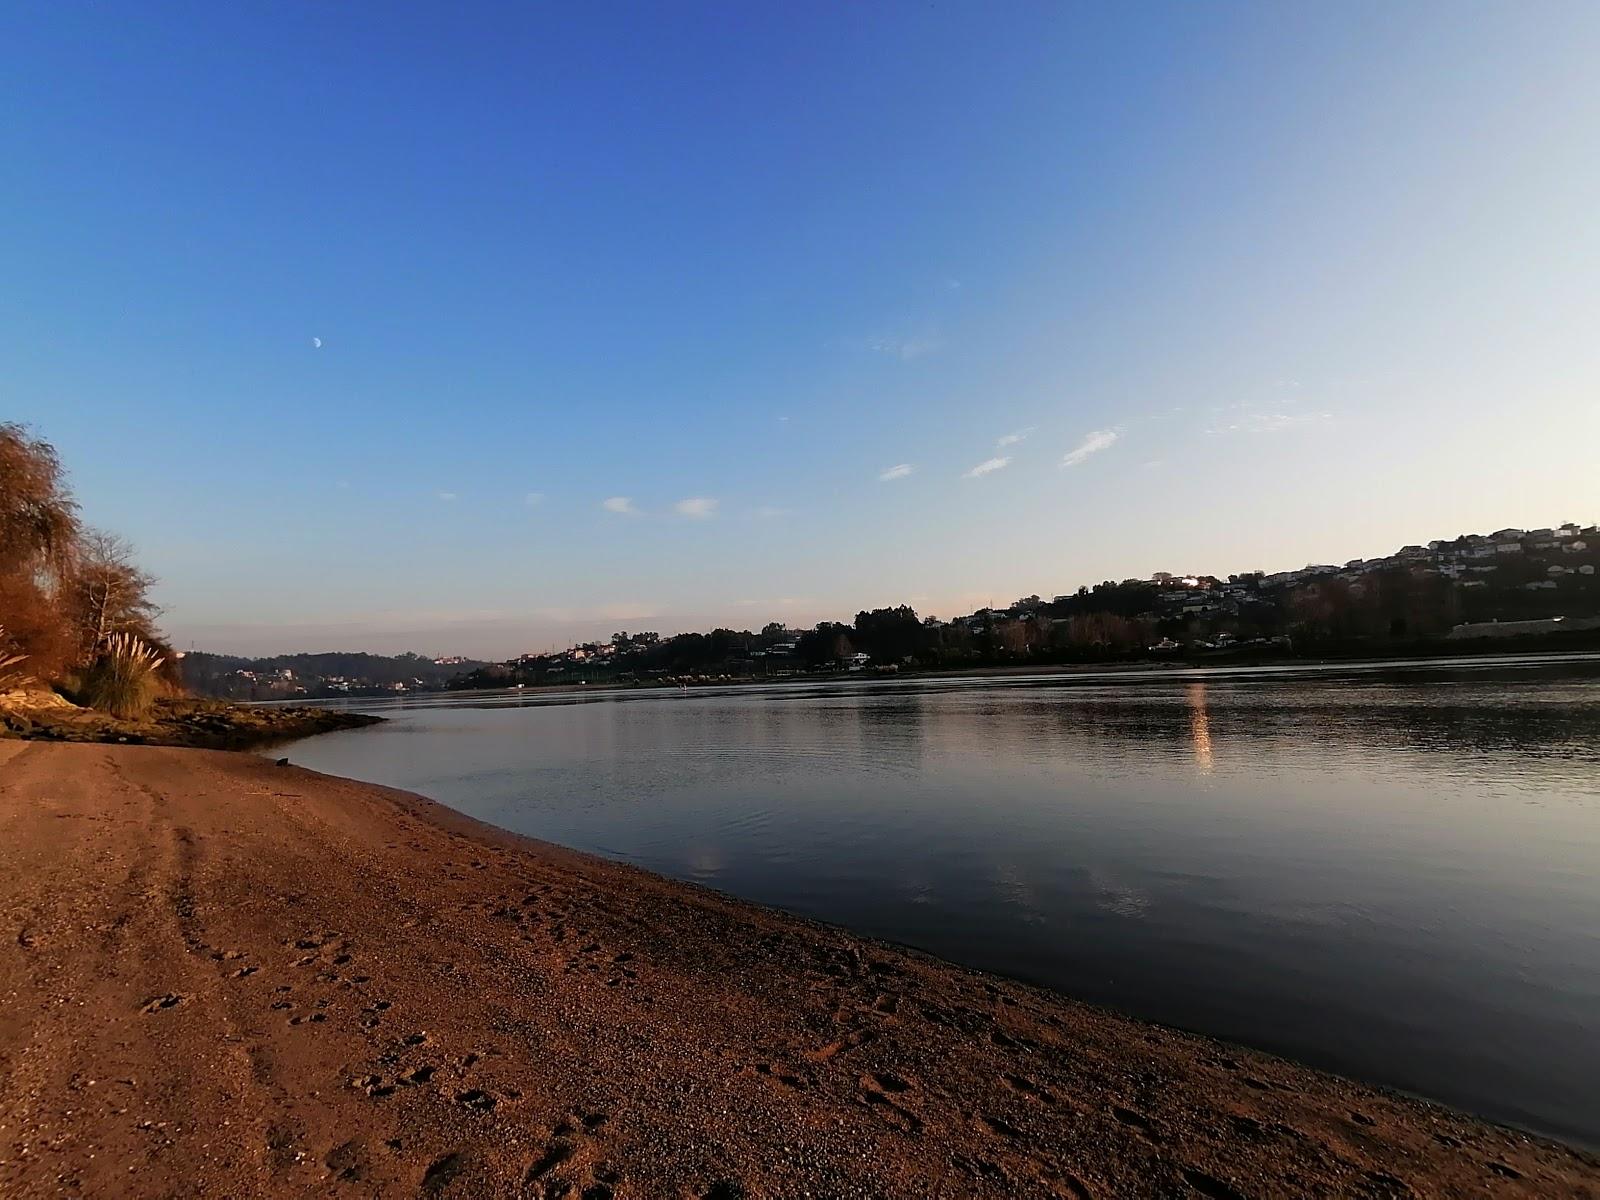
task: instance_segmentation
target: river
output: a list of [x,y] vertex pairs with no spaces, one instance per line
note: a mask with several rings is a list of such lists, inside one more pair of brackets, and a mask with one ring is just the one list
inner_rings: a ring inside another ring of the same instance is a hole
[[468,693],[349,703],[392,719],[387,725],[312,738],[286,751],[303,766],[419,792],[496,825],[594,852],[1016,977],[1152,1020],[1228,1038],[1594,1148],[1600,1139],[1600,655],[1269,669],[1158,670],[578,693]]

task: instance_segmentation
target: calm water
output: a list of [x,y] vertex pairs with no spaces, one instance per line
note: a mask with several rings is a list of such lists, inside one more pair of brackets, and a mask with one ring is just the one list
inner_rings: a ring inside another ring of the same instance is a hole
[[316,737],[289,752],[309,767],[411,789],[490,822],[851,927],[1160,1021],[1237,1040],[1591,1146],[1600,1139],[1600,659],[1578,659],[1322,670],[1158,672],[531,696],[503,693],[353,705],[393,718],[387,727]]

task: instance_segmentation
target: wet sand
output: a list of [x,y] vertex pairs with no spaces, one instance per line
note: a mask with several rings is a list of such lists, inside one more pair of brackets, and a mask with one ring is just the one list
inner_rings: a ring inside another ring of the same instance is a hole
[[1228,1044],[1166,1030],[650,874],[488,828],[418,797],[229,753],[131,746],[0,743],[0,1152],[0,1196],[526,1196],[602,1200],[635,1197],[935,1197],[1600,1196],[1600,1159]]

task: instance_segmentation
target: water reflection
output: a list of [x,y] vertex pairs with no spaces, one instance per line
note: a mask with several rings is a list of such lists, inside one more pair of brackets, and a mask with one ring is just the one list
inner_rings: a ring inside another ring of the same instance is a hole
[[1571,1139],[1600,1143],[1600,790],[1600,660],[1462,666],[1019,678],[586,695],[570,703],[497,697],[388,706],[390,725],[310,740],[291,752],[305,765],[421,791],[487,821],[640,864],[1168,1022],[1234,1038]]
[[1200,775],[1211,775],[1214,763],[1209,721],[1206,704],[1206,683],[1196,682],[1188,685],[1186,691],[1190,713],[1190,733],[1196,767]]

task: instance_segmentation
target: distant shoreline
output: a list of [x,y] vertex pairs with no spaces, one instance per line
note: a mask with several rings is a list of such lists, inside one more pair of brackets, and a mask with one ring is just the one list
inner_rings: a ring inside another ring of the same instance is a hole
[[[1492,662],[1497,659],[1512,661],[1533,658],[1575,662],[1600,661],[1600,646],[1554,649],[1548,647],[1508,648],[1475,651],[1456,643],[1443,652],[1425,655],[1407,653],[1342,657],[1223,658],[1194,660],[1147,660],[1095,663],[1029,663],[960,668],[812,672],[730,678],[708,677],[683,683],[687,688],[772,686],[790,684],[913,680],[931,682],[948,679],[1046,675],[1124,674],[1147,672],[1152,675],[1217,670],[1263,670],[1408,665]],[[319,701],[346,702],[417,697],[528,694],[607,691],[673,691],[681,687],[678,682],[652,681],[570,682],[494,688],[460,688],[402,693],[380,692],[360,695],[317,697]],[[253,702],[262,705],[280,705],[305,701],[270,700]]]

